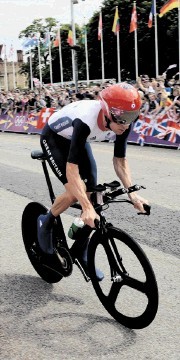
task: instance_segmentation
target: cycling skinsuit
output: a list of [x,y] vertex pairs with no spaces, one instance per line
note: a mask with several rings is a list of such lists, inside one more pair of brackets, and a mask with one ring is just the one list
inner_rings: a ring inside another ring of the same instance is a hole
[[41,139],[41,147],[48,157],[49,164],[55,174],[63,184],[67,183],[66,172],[66,163],[69,162],[78,165],[80,175],[86,184],[88,190],[97,183],[97,172],[96,163],[92,153],[91,147],[89,143],[92,141],[101,141],[114,139],[114,157],[125,157],[127,140],[130,128],[121,135],[116,135],[110,130],[104,128],[101,122],[99,115],[101,108],[100,102],[97,100],[81,100],[68,105],[51,115],[42,132]]

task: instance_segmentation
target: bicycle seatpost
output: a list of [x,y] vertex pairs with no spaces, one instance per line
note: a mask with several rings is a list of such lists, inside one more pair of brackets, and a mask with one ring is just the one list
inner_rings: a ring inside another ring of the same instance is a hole
[[42,165],[43,169],[47,184],[49,192],[50,198],[53,205],[55,198],[55,196],[52,186],[49,174],[47,167],[46,162],[45,160],[42,160]]

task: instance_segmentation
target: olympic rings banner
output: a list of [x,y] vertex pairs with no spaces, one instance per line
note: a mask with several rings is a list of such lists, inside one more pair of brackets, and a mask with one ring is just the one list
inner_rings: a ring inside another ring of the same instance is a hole
[[[133,128],[128,138],[128,142],[136,143],[142,145],[147,144],[151,144],[172,146],[180,148],[180,123],[171,116],[172,115],[167,113],[162,117],[156,118],[149,116],[144,117],[143,114],[140,114],[139,119],[135,123]],[[43,108],[40,112],[28,113],[27,112],[14,114],[10,112],[0,115],[0,131],[7,132],[25,133],[32,134],[40,134],[44,126],[47,122],[49,118],[56,110],[55,108]]]
[[49,118],[55,110],[54,108],[44,108],[39,112],[30,113],[26,112],[21,112],[14,114],[10,111],[6,114],[1,114],[0,117],[0,131],[6,132],[8,131],[10,132],[34,134],[40,134],[42,130],[42,129],[48,120]]

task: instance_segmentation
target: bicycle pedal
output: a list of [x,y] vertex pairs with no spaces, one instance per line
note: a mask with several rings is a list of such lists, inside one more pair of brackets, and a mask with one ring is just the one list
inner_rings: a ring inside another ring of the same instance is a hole
[[115,276],[111,278],[111,281],[116,282],[121,282],[123,280],[121,276],[119,275],[115,275]]

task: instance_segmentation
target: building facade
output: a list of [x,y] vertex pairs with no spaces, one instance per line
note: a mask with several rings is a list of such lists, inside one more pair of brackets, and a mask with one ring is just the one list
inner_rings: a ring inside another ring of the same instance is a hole
[[0,90],[11,91],[17,88],[21,89],[28,88],[28,79],[26,75],[22,74],[19,73],[20,67],[23,61],[23,55],[21,50],[18,50],[19,54],[17,54],[18,56],[18,61],[16,62],[5,61],[0,58]]

